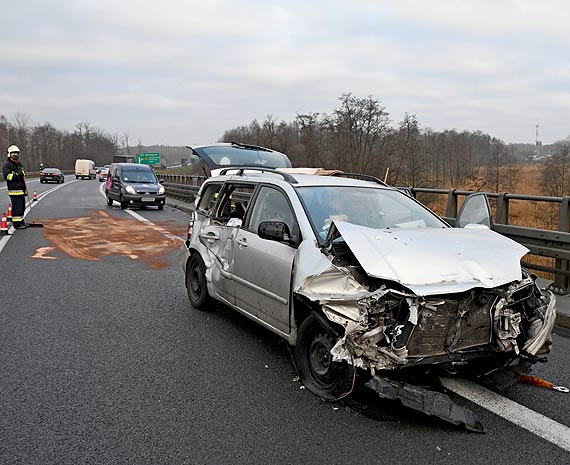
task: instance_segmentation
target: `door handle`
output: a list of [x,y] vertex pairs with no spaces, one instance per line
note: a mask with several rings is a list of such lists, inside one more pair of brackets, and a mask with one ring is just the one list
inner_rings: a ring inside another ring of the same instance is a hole
[[246,247],[248,246],[246,238],[238,238],[236,241],[238,245],[242,247]]
[[220,236],[212,232],[211,232],[204,234],[200,234],[200,236],[198,236],[202,239],[209,240],[219,240],[220,238]]

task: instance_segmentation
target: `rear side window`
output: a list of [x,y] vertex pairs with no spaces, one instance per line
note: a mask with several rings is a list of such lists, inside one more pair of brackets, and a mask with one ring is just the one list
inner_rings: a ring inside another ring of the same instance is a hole
[[250,200],[255,189],[255,185],[226,183],[220,195],[220,199],[216,207],[215,214],[213,217],[218,223],[225,224],[232,218],[244,220],[245,216]]
[[218,199],[220,190],[224,184],[219,184],[211,183],[206,186],[203,191],[199,200],[197,207],[197,212],[204,214],[209,215],[213,209]]

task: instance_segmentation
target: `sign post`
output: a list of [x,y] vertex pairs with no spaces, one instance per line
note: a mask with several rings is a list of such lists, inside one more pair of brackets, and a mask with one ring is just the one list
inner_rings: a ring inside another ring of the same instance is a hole
[[160,153],[142,153],[137,155],[136,159],[137,163],[151,165],[160,165]]

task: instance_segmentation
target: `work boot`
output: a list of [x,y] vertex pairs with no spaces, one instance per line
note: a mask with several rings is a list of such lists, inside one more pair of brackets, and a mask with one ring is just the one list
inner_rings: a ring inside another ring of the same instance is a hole
[[23,223],[17,223],[13,225],[15,229],[26,229],[27,227],[27,225],[26,224],[22,222]]

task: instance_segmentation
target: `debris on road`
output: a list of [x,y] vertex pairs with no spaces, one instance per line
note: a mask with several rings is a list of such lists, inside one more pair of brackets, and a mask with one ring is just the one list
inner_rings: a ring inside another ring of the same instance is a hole
[[567,387],[554,385],[554,383],[548,381],[538,377],[529,375],[522,375],[519,380],[524,383],[547,388],[548,389],[555,390],[561,392],[567,393],[570,391]]

